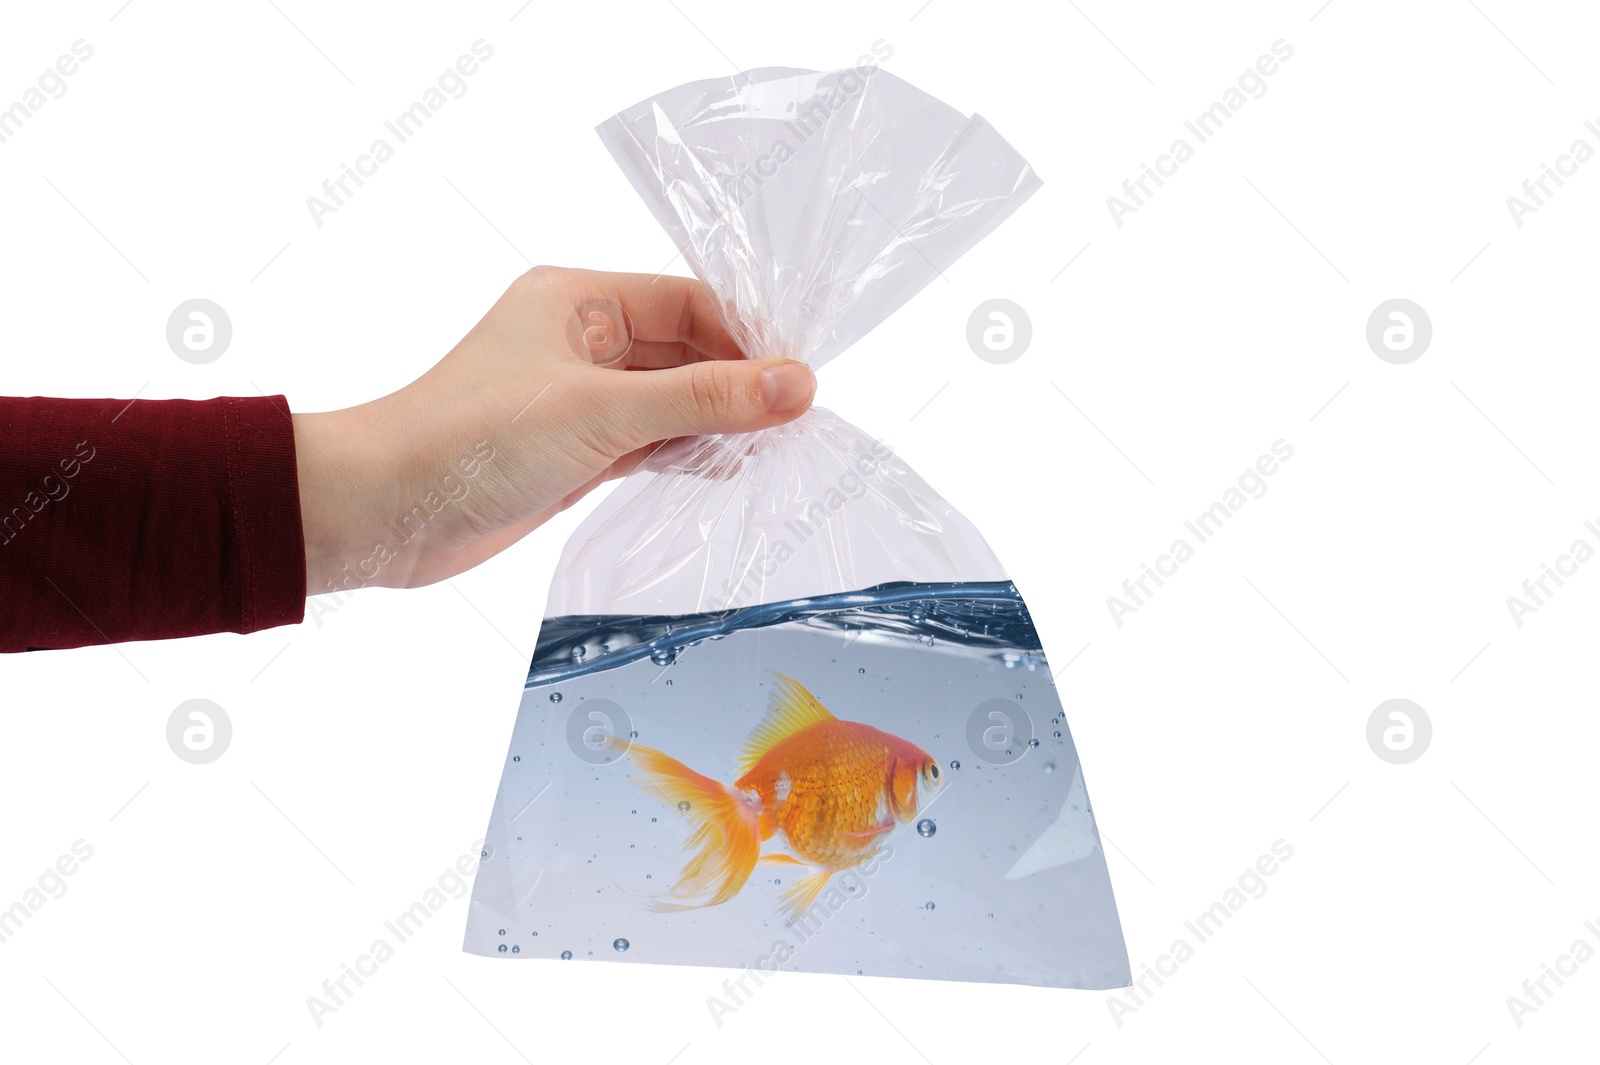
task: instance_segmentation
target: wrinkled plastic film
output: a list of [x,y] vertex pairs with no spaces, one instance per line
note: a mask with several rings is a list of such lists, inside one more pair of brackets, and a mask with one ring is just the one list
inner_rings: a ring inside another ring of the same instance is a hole
[[769,67],[745,74],[686,85],[626,109],[597,128],[603,141],[718,304],[725,322],[748,356],[800,358],[817,369],[894,312],[1011,213],[1041,184],[1028,165],[980,116],[968,117],[879,68],[822,73]]
[[[823,365],[901,306],[1016,209],[1041,185],[1028,163],[979,116],[968,117],[881,69],[817,72],[769,68],[680,87],[626,109],[597,127],[602,140],[707,289],[729,331],[750,357],[781,356]],[[702,440],[659,479],[653,469],[634,474],[595,511],[568,544],[546,614],[685,613],[903,581],[991,580],[1005,575],[979,533],[904,463],[832,413],[818,409],[792,426],[758,435]],[[810,559],[792,567],[786,558],[803,547]],[[811,532],[820,519],[827,535]]]

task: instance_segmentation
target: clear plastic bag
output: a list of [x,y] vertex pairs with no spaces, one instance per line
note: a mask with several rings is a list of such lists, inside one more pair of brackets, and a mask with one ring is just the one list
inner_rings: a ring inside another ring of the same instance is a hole
[[[495,956],[586,958],[1098,987],[1126,986],[1130,973],[1102,850],[1065,717],[1026,606],[975,528],[874,438],[820,408],[777,430],[693,440],[620,484],[571,537],[552,586],[475,884],[465,949]],[[1018,207],[1040,184],[1023,158],[978,116],[969,118],[879,68],[819,72],[773,68],[682,86],[628,108],[601,125],[598,133],[714,299],[745,354],[827,362],[899,307]]]

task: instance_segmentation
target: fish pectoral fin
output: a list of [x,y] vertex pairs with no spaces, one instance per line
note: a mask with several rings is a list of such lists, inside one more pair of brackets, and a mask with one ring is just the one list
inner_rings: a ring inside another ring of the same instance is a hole
[[792,924],[806,914],[822,891],[833,873],[831,869],[819,868],[799,879],[785,889],[782,895],[783,901],[783,910],[787,917],[786,924]]
[[758,863],[771,864],[787,864],[804,866],[805,864],[798,859],[786,854],[778,852],[763,855],[758,859]]
[[737,762],[739,773],[747,772],[764,754],[781,741],[813,725],[837,719],[807,689],[792,677],[775,672],[776,683],[771,692],[767,714],[746,739]]

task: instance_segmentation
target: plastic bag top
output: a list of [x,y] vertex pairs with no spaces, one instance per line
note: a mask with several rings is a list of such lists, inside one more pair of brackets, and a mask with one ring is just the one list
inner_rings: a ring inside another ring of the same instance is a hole
[[715,300],[727,327],[749,357],[787,357],[821,366],[884,320],[993,229],[1041,185],[1025,160],[980,117],[965,115],[878,67],[866,66],[823,73],[789,68],[769,68],[680,86],[627,108],[596,128],[602,140]]
[[[823,73],[777,67],[685,85],[630,107],[597,127],[604,142],[710,293],[727,328],[748,356],[801,358],[817,368],[854,342],[928,284],[1021,204],[1041,184],[1028,165],[983,119],[962,114],[881,69],[866,67]],[[581,525],[568,543],[553,581],[545,616],[692,614],[857,590],[891,582],[937,583],[1004,580],[1004,572],[980,534],[885,445],[819,407],[792,423],[758,433],[675,442],[619,485]]]

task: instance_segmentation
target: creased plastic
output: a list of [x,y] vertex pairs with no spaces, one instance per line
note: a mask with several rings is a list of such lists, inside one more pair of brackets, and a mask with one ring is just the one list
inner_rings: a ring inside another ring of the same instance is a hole
[[[598,127],[603,141],[716,302],[725,323],[748,356],[800,358],[816,368],[833,358],[911,298],[1018,207],[1041,185],[1028,165],[980,116],[970,118],[881,69],[816,72],[770,68],[728,78],[692,83],[630,107]],[[705,439],[663,476],[647,470],[624,482],[582,525],[562,559],[545,614],[685,613],[866,587],[897,580],[931,582],[1000,578],[1004,573],[980,535],[903,462],[823,408],[793,425],[754,436]],[[787,565],[805,535],[807,562]],[[807,535],[821,521],[820,539]]]

